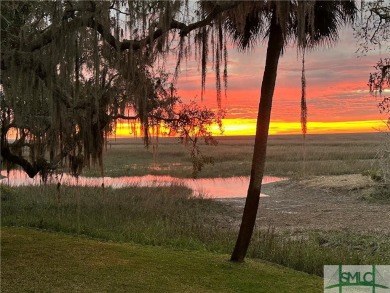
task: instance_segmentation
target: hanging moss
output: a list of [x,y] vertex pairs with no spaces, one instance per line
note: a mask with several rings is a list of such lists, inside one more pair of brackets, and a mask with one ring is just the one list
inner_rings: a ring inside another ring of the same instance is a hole
[[[205,93],[207,70],[214,69],[218,108],[222,108],[221,95],[223,81],[226,95],[228,71],[227,41],[229,36],[241,44],[242,49],[254,44],[258,38],[266,35],[270,12],[275,10],[286,40],[294,33],[298,34],[297,45],[304,49],[316,40],[314,28],[316,3],[273,1],[262,2],[258,1],[228,2],[201,1],[197,13],[190,13],[189,1],[124,1],[36,2],[28,4],[2,1],[3,16],[9,21],[2,44],[4,55],[5,78],[2,85],[4,89],[4,102],[10,113],[3,112],[4,131],[10,136],[9,127],[25,133],[24,144],[14,145],[13,152],[30,149],[30,165],[44,157],[48,169],[59,165],[63,159],[82,158],[83,162],[77,162],[78,167],[93,164],[102,164],[102,155],[107,136],[114,128],[117,117],[124,117],[127,108],[134,114],[129,120],[136,120],[142,125],[146,145],[151,138],[160,136],[159,125],[163,119],[177,119],[178,111],[168,103],[169,97],[155,83],[162,75],[154,69],[157,61],[162,63],[160,68],[165,68],[164,63],[169,52],[176,45],[177,60],[176,73],[180,71],[180,62],[192,53],[199,59],[202,97]],[[208,137],[207,130],[183,124],[174,131],[186,131],[187,139],[191,135]],[[196,125],[192,118],[204,109],[179,108],[194,116],[187,121]],[[203,23],[197,27],[196,21]]]

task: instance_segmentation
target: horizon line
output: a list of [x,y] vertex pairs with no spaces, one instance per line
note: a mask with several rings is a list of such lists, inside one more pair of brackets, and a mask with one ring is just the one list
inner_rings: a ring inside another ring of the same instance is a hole
[[[386,121],[378,119],[379,120],[365,120],[343,121],[308,121],[307,126],[307,131],[306,135],[321,134],[342,134],[365,133],[378,133],[388,131],[386,127]],[[239,136],[254,136],[256,132],[256,125],[257,119],[253,118],[226,118],[222,120],[222,132],[218,125],[212,125],[209,129],[214,137]],[[297,121],[271,121],[269,129],[269,135],[302,135],[301,123]],[[116,134],[109,135],[113,137],[142,137],[141,131],[136,127],[131,129],[129,128],[127,122],[123,123],[118,123],[116,129]],[[169,135],[163,132],[158,135],[161,137],[169,137]],[[178,135],[170,135],[174,137]]]

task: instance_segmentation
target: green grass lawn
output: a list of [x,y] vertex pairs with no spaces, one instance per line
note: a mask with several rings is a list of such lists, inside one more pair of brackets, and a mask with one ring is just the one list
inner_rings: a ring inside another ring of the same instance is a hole
[[1,268],[1,292],[8,292],[301,292],[322,292],[322,278],[306,274],[268,263],[250,260],[242,264],[233,264],[228,261],[228,255],[214,254],[206,252],[167,249],[167,248],[105,242],[71,236],[64,234],[51,233],[23,228],[5,228],[1,232],[2,259]]

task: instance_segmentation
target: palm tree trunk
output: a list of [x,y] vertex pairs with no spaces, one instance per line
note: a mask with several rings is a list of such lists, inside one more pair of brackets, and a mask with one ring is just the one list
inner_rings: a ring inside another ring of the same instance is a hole
[[283,35],[282,30],[276,18],[276,12],[274,12],[271,21],[270,30],[266,58],[266,62],[261,89],[261,94],[257,119],[257,125],[254,149],[251,171],[250,181],[239,233],[235,248],[231,257],[231,261],[238,262],[242,262],[246,255],[254,228],[258,208],[261,189],[261,184],[264,172],[266,157],[266,152],[273,96],[277,73],[278,62],[283,46]]

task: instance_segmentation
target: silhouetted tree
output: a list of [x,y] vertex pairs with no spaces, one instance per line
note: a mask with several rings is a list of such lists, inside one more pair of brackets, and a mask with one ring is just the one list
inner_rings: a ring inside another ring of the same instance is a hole
[[[355,26],[355,35],[359,41],[359,47],[357,52],[363,56],[372,50],[378,50],[387,57],[390,52],[390,1],[377,0],[366,2],[362,1],[360,17]],[[374,66],[374,71],[369,74],[368,86],[371,94],[379,99],[378,107],[380,112],[386,116],[386,123],[387,131],[384,132],[386,135],[381,145],[379,145],[376,160],[379,166],[379,174],[375,176],[383,185],[383,191],[389,193],[390,175],[390,96],[386,93],[390,88],[390,58],[380,58]]]
[[[199,15],[191,24],[176,20],[189,4],[184,1],[60,1],[38,2],[24,1],[1,1],[1,156],[7,163],[20,165],[31,178],[40,173],[44,177],[67,159],[73,172],[78,174],[83,166],[92,162],[102,163],[102,152],[106,137],[113,129],[116,119],[134,120],[140,123],[148,143],[149,128],[165,123],[184,136],[191,135],[187,123],[195,123],[205,125],[197,130],[196,137],[203,136],[210,142],[210,132],[206,131],[210,123],[219,121],[219,117],[208,110],[191,105],[183,106],[178,105],[179,99],[173,96],[167,85],[165,75],[152,67],[158,57],[163,59],[169,50],[171,34],[176,32],[183,38],[192,31],[210,24],[216,15],[225,8],[218,6],[208,15]],[[198,170],[202,163],[207,163],[207,158],[200,156],[196,150],[191,154]],[[29,157],[24,156],[23,150],[28,149]],[[8,141],[12,134],[15,142]]]
[[[268,36],[268,41],[265,66],[261,88],[261,93],[257,119],[257,125],[253,157],[252,162],[250,181],[239,233],[235,247],[231,257],[231,261],[243,261],[249,246],[255,224],[261,189],[261,184],[264,173],[268,134],[272,105],[273,95],[275,86],[279,59],[287,43],[293,40],[297,45],[298,49],[305,50],[321,45],[329,44],[337,40],[340,26],[353,20],[356,12],[355,2],[351,1],[255,1],[253,2],[243,2],[237,10],[225,13],[227,26],[231,34],[241,48],[245,49],[259,37]],[[305,130],[306,116],[305,97],[303,94],[301,103],[303,112],[302,123]]]

